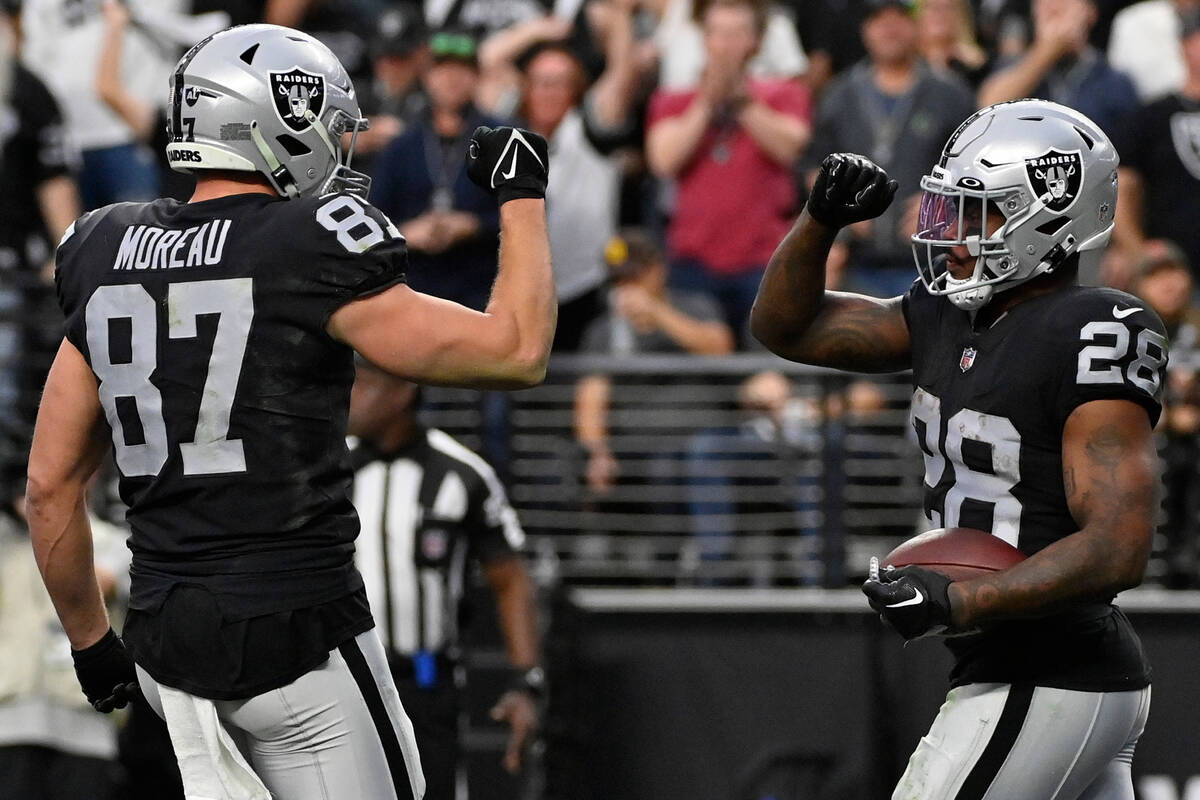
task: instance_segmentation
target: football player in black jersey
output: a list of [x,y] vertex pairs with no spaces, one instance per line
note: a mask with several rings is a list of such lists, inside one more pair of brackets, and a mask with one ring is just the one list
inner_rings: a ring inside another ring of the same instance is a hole
[[[349,168],[354,136],[364,125],[348,75],[329,50],[307,34],[276,26],[254,25],[230,29],[200,42],[181,59],[171,80],[169,161],[198,179],[192,200],[106,206],[77,220],[58,248],[56,280],[66,331],[43,395],[29,469],[29,514],[37,563],[71,642],[81,686],[99,711],[122,706],[139,687],[168,722],[189,796],[226,796],[224,787],[241,786],[239,797],[420,797],[424,784],[409,723],[397,696],[352,557],[358,521],[348,495],[352,474],[344,445],[355,350],[388,372],[419,381],[502,388],[535,384],[543,376],[556,316],[544,211],[548,148],[539,136],[510,128],[476,130],[468,154],[470,176],[498,197],[503,233],[499,272],[487,310],[479,312],[416,293],[403,284],[406,245],[393,223],[366,202],[367,178]],[[122,643],[109,626],[96,584],[82,489],[112,442],[134,551],[130,607]]]
[[1167,344],[1162,323],[1142,301],[1118,290],[1077,286],[1080,261],[1098,257],[1112,231],[1118,157],[1107,137],[1087,117],[1051,102],[1024,100],[987,107],[967,119],[948,140],[938,163],[922,181],[924,192],[913,246],[920,278],[905,295],[885,300],[824,290],[824,262],[839,227],[879,215],[891,201],[896,183],[863,157],[841,154],[826,157],[805,211],[777,250],[761,285],[752,317],[753,333],[773,351],[795,361],[865,372],[913,370],[912,422],[925,457],[925,509],[930,526],[984,529],[1021,549],[1029,557],[1010,569],[957,583],[918,567],[889,570],[863,585],[873,607],[907,639],[943,634],[956,659],[947,701],[911,759],[893,798],[1133,799],[1130,760],[1149,711],[1149,670],[1139,640],[1112,597],[1140,582],[1149,552],[1157,505],[1157,463],[1150,433],[1160,413]]

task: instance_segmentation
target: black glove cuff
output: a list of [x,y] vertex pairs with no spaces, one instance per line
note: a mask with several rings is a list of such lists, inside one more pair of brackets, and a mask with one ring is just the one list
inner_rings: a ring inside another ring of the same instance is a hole
[[520,199],[544,199],[545,195],[545,186],[522,186],[510,183],[500,185],[496,190],[496,194],[498,205],[502,205],[509,200]]
[[114,630],[110,627],[107,632],[99,641],[81,650],[70,649],[74,665],[84,667],[102,660],[113,650],[123,647]]

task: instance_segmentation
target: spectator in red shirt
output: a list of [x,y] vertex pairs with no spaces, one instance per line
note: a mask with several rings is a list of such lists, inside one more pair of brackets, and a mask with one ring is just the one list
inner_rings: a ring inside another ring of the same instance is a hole
[[649,166],[658,177],[676,181],[675,204],[667,235],[672,285],[680,289],[706,291],[717,299],[731,328],[745,341],[744,328],[759,282],[777,242],[789,227],[796,200],[792,168],[810,137],[810,96],[799,81],[750,78],[746,66],[759,47],[766,22],[766,4],[752,0],[712,0],[702,18],[707,63],[697,88],[686,92],[658,92],[651,98],[646,147]]

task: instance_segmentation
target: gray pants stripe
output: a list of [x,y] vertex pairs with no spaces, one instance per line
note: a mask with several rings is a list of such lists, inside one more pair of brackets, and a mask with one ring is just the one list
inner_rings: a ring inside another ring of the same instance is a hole
[[[386,757],[393,784],[397,791],[396,798],[400,800],[413,796],[409,793],[410,781],[398,734],[388,715],[380,689],[362,652],[355,640],[348,640],[338,648],[358,686],[374,724]],[[403,786],[406,791],[403,799],[399,793]]]
[[[425,783],[411,723],[403,709],[376,632],[372,629],[330,653],[328,661],[290,684],[244,700],[213,701],[221,721],[275,800],[419,800],[424,793]],[[139,682],[148,701],[162,716],[157,683],[139,667]]]
[[1034,687],[1030,685],[1014,685],[1010,688],[1001,712],[987,744],[956,795],[955,800],[981,800],[1001,769],[1014,745],[1026,720],[1034,694]]

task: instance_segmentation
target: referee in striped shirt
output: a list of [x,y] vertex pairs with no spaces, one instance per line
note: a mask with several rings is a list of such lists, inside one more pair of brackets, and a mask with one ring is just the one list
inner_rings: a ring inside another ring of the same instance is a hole
[[525,535],[494,471],[483,459],[440,430],[423,428],[418,421],[419,387],[385,373],[360,359],[351,399],[349,432],[359,440],[350,453],[355,473],[353,500],[361,521],[355,556],[404,707],[413,723],[427,784],[425,800],[450,800],[454,798],[461,686],[456,683],[457,625],[469,560],[477,560],[496,597],[500,624],[514,673],[512,686],[490,712],[495,720],[508,722],[511,731],[503,763],[509,772],[519,772],[524,747],[537,725],[536,701],[543,688],[533,586],[519,554]]

